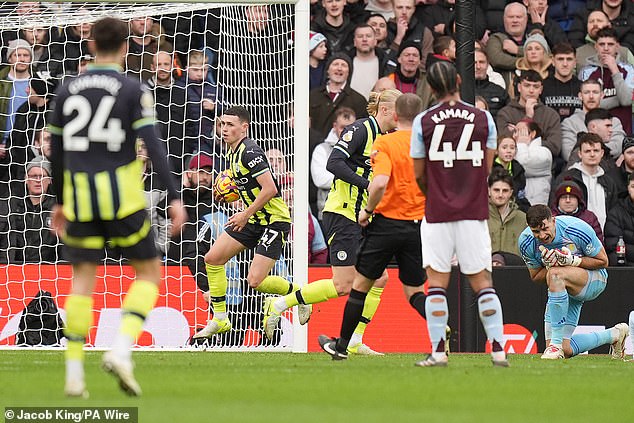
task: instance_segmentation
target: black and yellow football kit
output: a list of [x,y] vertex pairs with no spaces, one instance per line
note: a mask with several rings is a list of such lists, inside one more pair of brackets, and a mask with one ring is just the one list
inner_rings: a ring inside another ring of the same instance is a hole
[[334,175],[333,182],[324,207],[323,221],[327,232],[327,240],[329,245],[331,262],[332,266],[350,266],[355,264],[357,251],[362,238],[361,228],[357,223],[359,212],[366,206],[368,194],[367,190],[372,174],[371,161],[370,157],[374,141],[381,133],[378,123],[373,116],[358,120],[344,129],[328,160],[328,168]]
[[163,144],[158,138],[154,125],[154,102],[151,94],[143,89],[139,83],[120,74],[120,68],[109,66],[91,66],[89,71],[69,81],[60,88],[49,120],[49,130],[52,134],[51,157],[53,168],[53,179],[58,201],[63,207],[63,211],[68,223],[63,241],[68,252],[69,261],[98,261],[103,258],[105,243],[121,252],[126,258],[141,259],[157,256],[150,223],[145,211],[146,205],[142,179],[142,163],[136,157],[136,141],[138,136],[144,140],[155,170],[167,188],[170,199],[177,198],[176,187],[169,173]]
[[[227,228],[226,233],[248,248],[256,247],[256,254],[260,254],[273,259],[278,259],[281,254],[289,232],[291,219],[288,207],[281,196],[279,187],[276,180],[275,182],[279,192],[259,210],[250,217],[248,223],[240,232]],[[230,170],[246,208],[254,202],[261,190],[261,185],[257,182],[257,177],[267,172],[271,172],[270,164],[264,152],[253,139],[245,138],[229,153]]]

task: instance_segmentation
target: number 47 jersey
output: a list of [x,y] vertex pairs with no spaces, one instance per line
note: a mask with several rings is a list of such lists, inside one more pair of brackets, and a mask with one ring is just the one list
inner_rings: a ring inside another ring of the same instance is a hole
[[451,101],[437,104],[418,115],[414,120],[412,129],[411,156],[415,159],[425,159],[425,169],[427,185],[426,210],[425,217],[428,223],[450,222],[461,220],[488,220],[488,188],[487,181],[488,171],[485,159],[485,149],[495,149],[497,145],[495,124],[489,112],[480,110],[462,101]]
[[151,160],[157,163],[157,170],[163,167],[154,153],[161,147],[154,128],[154,104],[151,94],[143,90],[139,83],[121,74],[119,68],[112,66],[93,66],[85,73],[65,83],[58,91],[49,120],[49,130],[53,136],[51,160],[54,170],[54,182],[59,204],[63,204],[64,215],[71,221],[113,220],[123,218],[144,208],[145,201],[141,176],[142,164],[136,158],[136,136],[144,138]]

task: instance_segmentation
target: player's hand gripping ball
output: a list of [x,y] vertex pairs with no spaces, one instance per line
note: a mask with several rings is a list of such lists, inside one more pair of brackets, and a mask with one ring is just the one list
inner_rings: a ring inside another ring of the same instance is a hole
[[232,174],[230,170],[224,170],[219,173],[214,182],[213,188],[215,197],[220,198],[224,201],[228,203],[236,201],[240,198],[239,191],[233,179]]

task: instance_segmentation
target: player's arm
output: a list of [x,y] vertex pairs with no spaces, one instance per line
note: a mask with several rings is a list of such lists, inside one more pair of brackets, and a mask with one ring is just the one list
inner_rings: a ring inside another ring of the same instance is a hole
[[425,146],[422,134],[422,130],[421,117],[424,112],[415,117],[412,124],[412,129],[410,143],[410,155],[413,160],[413,165],[415,177],[418,187],[424,195],[427,195],[426,161],[425,163],[426,155]]
[[487,173],[490,173],[493,166],[496,154],[497,148],[497,131],[496,127],[495,122],[491,114],[487,111],[485,111],[487,117],[488,131],[488,135],[486,145],[485,158],[487,169]]
[[359,126],[355,130],[349,129],[353,127],[348,127],[343,131],[341,136],[337,143],[334,147],[328,159],[326,169],[337,178],[357,187],[364,189],[368,188],[369,182],[367,179],[355,173],[353,169],[349,166],[347,162],[350,157],[355,151],[364,149],[367,138],[367,131],[364,126]]
[[260,191],[253,202],[244,210],[235,214],[227,221],[226,226],[230,226],[237,231],[241,231],[247,223],[250,217],[265,206],[268,202],[279,193],[271,172],[267,170],[256,176],[256,180],[261,187]]
[[605,249],[591,226],[584,221],[578,220],[574,227],[574,231],[567,232],[569,236],[577,246],[578,251],[583,252],[584,256],[580,257],[574,256],[568,248],[564,247],[558,250],[556,250],[558,265],[563,266],[575,266],[590,270],[605,268],[608,266],[608,257]]
[[539,267],[541,268],[528,268],[530,276],[532,281],[538,283],[546,283],[546,278],[548,270],[548,269],[544,267]]
[[167,188],[169,207],[168,213],[171,220],[170,234],[173,236],[180,232],[183,225],[187,220],[187,213],[180,200],[174,179],[171,176],[167,160],[167,152],[163,143],[159,138],[157,132],[154,122],[154,101],[152,95],[148,92],[142,89],[139,101],[140,107],[134,111],[132,127],[136,132],[136,136],[143,139],[148,151],[148,155],[158,176]]
[[[604,248],[602,246],[600,250],[596,256],[592,257],[588,256],[580,257],[580,262],[577,266],[588,270],[593,270],[600,269],[608,267],[608,263],[609,263],[607,254]],[[569,265],[574,265],[573,263]]]
[[368,200],[365,208],[359,212],[359,216],[358,223],[364,227],[368,225],[370,217],[377,206],[381,201],[384,195],[387,186],[390,179],[389,175],[380,174],[374,176],[368,187]]

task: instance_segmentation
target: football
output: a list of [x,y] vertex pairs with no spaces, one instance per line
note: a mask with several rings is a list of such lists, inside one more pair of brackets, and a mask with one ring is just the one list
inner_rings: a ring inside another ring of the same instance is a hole
[[238,189],[233,179],[232,174],[230,170],[224,170],[219,173],[214,182],[213,189],[214,187],[214,193],[216,197],[220,197],[226,202],[233,202],[239,199],[240,197]]

